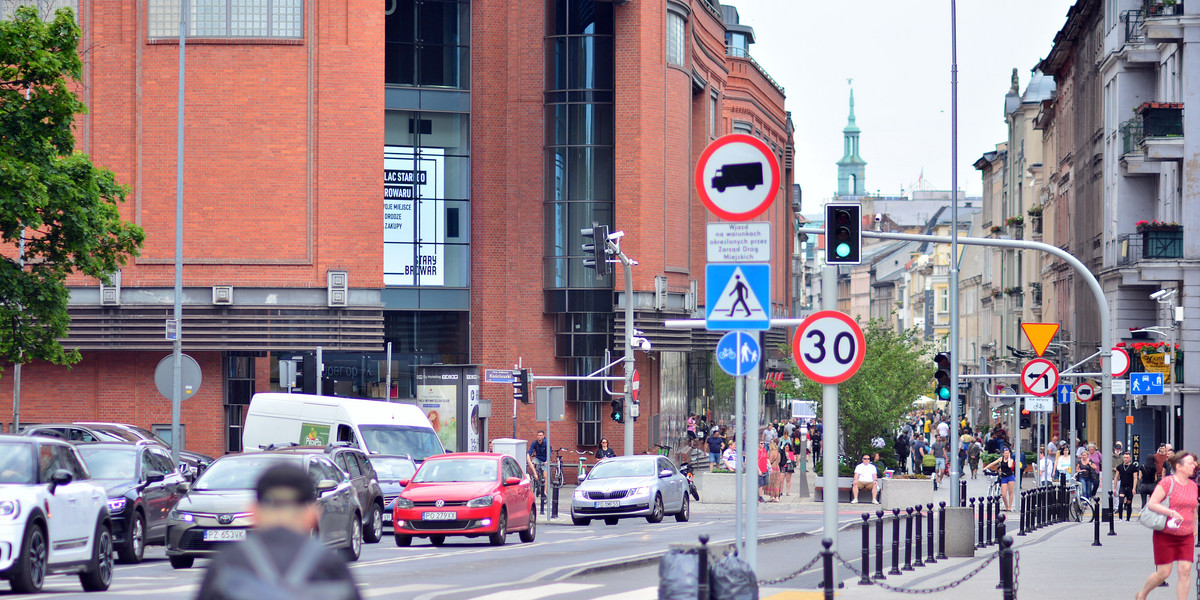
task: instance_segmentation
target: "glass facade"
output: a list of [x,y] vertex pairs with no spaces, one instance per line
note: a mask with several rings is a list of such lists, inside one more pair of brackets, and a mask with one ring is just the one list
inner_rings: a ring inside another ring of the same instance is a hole
[[466,0],[386,0],[386,35],[385,83],[391,85],[468,89],[470,81],[470,3]]

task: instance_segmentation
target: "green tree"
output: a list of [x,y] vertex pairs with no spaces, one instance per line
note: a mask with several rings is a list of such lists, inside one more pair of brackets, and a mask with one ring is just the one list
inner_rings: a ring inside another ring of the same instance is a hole
[[[863,363],[854,376],[838,385],[840,426],[847,456],[869,450],[871,439],[894,428],[920,395],[930,393],[934,372],[930,357],[932,346],[921,341],[915,328],[900,332],[885,321],[873,319],[863,328],[866,346]],[[822,385],[806,378],[792,363],[793,380],[784,387],[791,396],[815,400],[819,416],[822,412]],[[832,441],[831,434],[838,428],[826,423],[826,441]]]
[[[77,273],[105,281],[140,249],[145,235],[140,227],[122,220],[118,208],[126,193],[111,171],[94,166],[88,156],[75,152],[74,119],[87,110],[72,90],[81,77],[82,63],[77,49],[81,32],[70,9],[59,9],[50,20],[43,21],[34,7],[19,8],[11,20],[0,21],[0,243],[5,246],[0,264],[0,361],[15,363],[42,361],[68,366],[79,361],[79,352],[65,349],[59,340],[66,337],[69,328],[67,276]],[[25,236],[24,267],[18,261],[18,246]]]

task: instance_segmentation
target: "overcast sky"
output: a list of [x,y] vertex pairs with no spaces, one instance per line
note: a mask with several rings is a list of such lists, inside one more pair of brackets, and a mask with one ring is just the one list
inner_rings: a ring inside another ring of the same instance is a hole
[[[922,174],[933,189],[948,190],[951,186],[950,1],[840,0],[820,2],[809,0],[721,0],[738,8],[742,24],[754,27],[757,40],[749,52],[785,89],[795,126],[796,180],[803,187],[803,212],[813,213],[836,192],[836,162],[842,155],[842,129],[846,124],[849,88],[845,79],[853,78],[857,124],[861,129],[860,154],[866,162],[866,191],[886,195],[907,194]],[[1047,54],[1072,2],[1068,0],[963,0],[958,2],[958,185],[970,195],[979,195],[983,186],[972,163],[1006,137],[1003,106],[1013,67],[1018,69],[1022,92],[1029,79],[1030,70]]]

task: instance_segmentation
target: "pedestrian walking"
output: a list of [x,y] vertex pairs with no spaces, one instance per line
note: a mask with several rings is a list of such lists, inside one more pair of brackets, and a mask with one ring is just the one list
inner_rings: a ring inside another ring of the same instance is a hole
[[[1137,596],[1137,600],[1145,600],[1150,592],[1166,581],[1175,565],[1178,575],[1176,590],[1178,600],[1186,600],[1189,594],[1194,553],[1193,543],[1197,516],[1197,487],[1191,479],[1196,473],[1196,454],[1181,450],[1169,459],[1174,474],[1159,482],[1151,496],[1147,509],[1169,518],[1165,528],[1152,534],[1153,552],[1156,569],[1148,578]],[[1169,505],[1161,504],[1168,499]]]
[[244,542],[232,544],[214,558],[209,565],[196,598],[200,600],[266,600],[319,598],[323,600],[358,600],[360,596],[345,562],[324,546],[313,534],[319,518],[315,509],[316,493],[314,483],[301,467],[286,462],[270,467],[257,479],[255,501],[250,510],[254,527]]
[[720,457],[724,444],[724,438],[720,436],[716,427],[713,427],[706,441],[708,446],[711,470],[714,471],[720,462]]
[[697,425],[697,421],[696,416],[693,412],[687,419],[686,423],[686,427],[687,437],[691,440],[696,439],[697,435],[696,431]]
[[768,456],[767,460],[768,468],[768,477],[767,494],[771,502],[778,502],[782,492],[782,484],[781,455],[777,444],[772,443],[768,447]]
[[1134,492],[1137,488],[1141,470],[1139,465],[1133,461],[1129,452],[1123,452],[1121,456],[1121,464],[1115,467],[1116,479],[1119,483],[1119,501],[1115,518],[1119,518],[1123,512],[1126,516],[1124,520],[1129,521],[1132,513],[1132,500]]
[[1092,464],[1089,456],[1086,453],[1079,461],[1077,467],[1077,475],[1082,486],[1083,497],[1088,500],[1092,500],[1094,494],[1099,480],[1099,473],[1095,466]]
[[726,470],[737,472],[737,453],[734,440],[727,440],[725,449],[722,453],[721,460],[722,464]]
[[783,445],[784,451],[781,459],[783,462],[782,472],[783,478],[783,487],[785,495],[790,495],[790,490],[792,482],[793,473],[795,472],[796,460],[792,442],[785,441]]
[[1070,475],[1071,473],[1071,459],[1068,446],[1063,445],[1059,448],[1055,466],[1056,473],[1064,473]]
[[971,479],[977,479],[979,463],[982,455],[983,447],[979,440],[975,440],[970,446],[968,450],[968,460],[971,470]]
[[986,470],[994,469],[998,467],[1000,488],[1005,512],[1011,512],[1011,508],[1013,504],[1014,487],[1016,479],[1016,465],[1010,449],[1006,446],[1002,451],[1001,456],[983,468]]
[[767,448],[770,444],[760,443],[758,447],[757,462],[758,484],[759,484],[758,497],[759,502],[765,502],[764,495],[768,494],[767,489],[769,478],[770,469],[769,464],[769,454]]
[[823,429],[818,419],[809,429],[810,433],[810,437],[814,466],[814,470],[822,454],[822,443]]
[[1039,454],[1039,458],[1037,467],[1038,471],[1038,485],[1041,486],[1051,485],[1054,481],[1056,476],[1056,455],[1047,453],[1048,448],[1042,450]]
[[[935,471],[934,490],[937,490],[947,469],[947,446],[946,437],[938,435],[932,449],[932,453],[935,460]],[[945,425],[945,422],[938,426],[940,430],[941,425]]]

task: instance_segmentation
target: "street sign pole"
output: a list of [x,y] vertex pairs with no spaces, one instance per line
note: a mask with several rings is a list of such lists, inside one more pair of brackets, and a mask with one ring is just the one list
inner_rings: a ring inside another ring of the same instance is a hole
[[[829,551],[836,552],[838,548],[838,530],[837,526],[838,494],[837,478],[838,474],[839,420],[838,391],[837,384],[822,384],[822,391],[822,460],[824,537],[834,542]],[[822,309],[827,310],[837,310],[837,268],[826,263],[822,271],[821,293],[822,297]],[[826,581],[838,581],[836,562],[832,567],[832,574],[826,575]]]
[[171,455],[173,465],[179,465],[180,461],[181,440],[182,366],[182,349],[181,345],[182,329],[182,313],[183,223],[184,214],[183,207],[185,111],[185,51],[188,2],[183,0],[180,4],[177,116],[176,200],[175,229],[174,284],[174,297],[173,318],[176,322],[176,334],[173,344],[173,380],[171,406]]
[[[956,26],[956,0],[951,0],[951,124],[951,223],[951,259],[949,268],[950,286],[949,296],[951,319],[950,346],[951,366],[951,389],[956,396],[959,392],[958,383],[958,374],[960,366],[959,341],[959,279],[958,212],[957,103],[957,49]],[[949,447],[955,449],[951,454],[950,495],[951,499],[950,506],[955,507],[960,506],[959,489],[960,470],[961,466],[958,448],[960,435],[959,426],[961,414],[957,396],[951,406],[951,440],[947,440]]]
[[[755,471],[748,471],[747,481],[753,486],[757,486],[757,452],[759,445],[758,427],[760,419],[760,406],[761,394],[758,375],[757,365],[740,378],[745,391],[747,417],[746,420],[748,432],[747,440],[754,444],[755,454]],[[745,536],[753,542],[748,544],[746,550],[746,560],[753,571],[757,572],[757,548],[758,544],[757,525],[758,504],[757,499],[757,490],[752,488],[753,493],[744,496],[747,503]],[[761,340],[761,333],[756,332],[742,332],[742,336],[752,336],[756,340]],[[750,502],[751,497],[755,498],[755,502]]]
[[[623,448],[625,457],[634,455],[634,422],[631,416],[632,404],[633,375],[635,368],[635,360],[633,346],[634,329],[632,261],[626,259],[621,261],[624,269],[625,288],[624,303],[625,353],[624,358],[625,392],[623,400],[624,409]],[[608,244],[607,240],[597,240],[596,244]]]
[[748,470],[748,446],[745,433],[746,425],[743,388],[743,377],[734,377],[735,393],[735,450],[737,454],[735,477],[735,549],[744,556],[746,551],[746,540],[743,529],[743,524],[746,517],[748,504],[747,499],[755,495],[746,493],[747,483],[745,474]]

